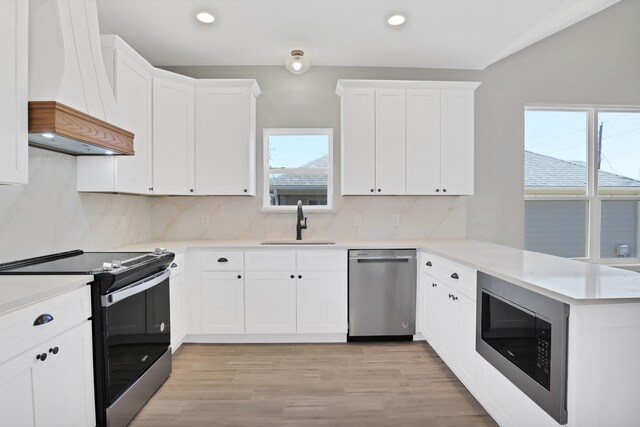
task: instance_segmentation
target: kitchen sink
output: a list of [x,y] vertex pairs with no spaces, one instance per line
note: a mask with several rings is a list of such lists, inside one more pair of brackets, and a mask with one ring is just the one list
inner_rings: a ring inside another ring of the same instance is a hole
[[334,241],[322,240],[268,240],[259,242],[262,245],[333,245],[337,243]]

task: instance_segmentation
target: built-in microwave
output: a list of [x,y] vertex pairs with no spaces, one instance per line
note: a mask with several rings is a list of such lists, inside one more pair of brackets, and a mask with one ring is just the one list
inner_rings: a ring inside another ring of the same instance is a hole
[[567,353],[569,305],[484,273],[478,272],[476,340],[476,351],[560,424],[567,424]]

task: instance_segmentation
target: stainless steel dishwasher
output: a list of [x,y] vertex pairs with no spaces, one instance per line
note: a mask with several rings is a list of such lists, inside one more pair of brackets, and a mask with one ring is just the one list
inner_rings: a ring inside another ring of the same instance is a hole
[[411,339],[415,333],[416,301],[416,278],[417,272],[416,249],[377,249],[375,250],[349,250],[349,327],[348,340],[353,341],[375,338],[402,339]]

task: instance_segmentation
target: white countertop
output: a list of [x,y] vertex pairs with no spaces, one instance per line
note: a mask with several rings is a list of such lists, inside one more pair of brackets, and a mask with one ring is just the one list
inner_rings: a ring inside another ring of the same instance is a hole
[[93,280],[93,276],[89,275],[4,275],[0,277],[0,315],[5,313],[34,303],[49,298],[65,293],[77,288],[84,286]]
[[165,247],[170,251],[181,252],[189,248],[219,247],[241,249],[269,248],[298,250],[305,249],[333,248],[348,249],[383,248],[415,248],[427,251],[534,291],[567,303],[622,302],[640,298],[640,273],[543,254],[473,240],[459,239],[445,239],[441,240],[393,240],[371,241],[337,241],[335,245],[261,245],[259,241],[231,241],[195,240],[148,242],[127,246],[117,250],[151,250],[156,247]]

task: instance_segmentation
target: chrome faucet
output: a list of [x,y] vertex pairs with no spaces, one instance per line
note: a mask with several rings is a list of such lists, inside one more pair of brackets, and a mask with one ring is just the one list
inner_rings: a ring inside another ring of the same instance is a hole
[[[300,199],[297,203],[297,217],[296,236],[296,240],[302,240],[302,231],[303,229],[307,229],[307,218],[305,217],[304,216],[302,208],[302,202]],[[304,226],[302,223],[303,218],[304,220]]]

